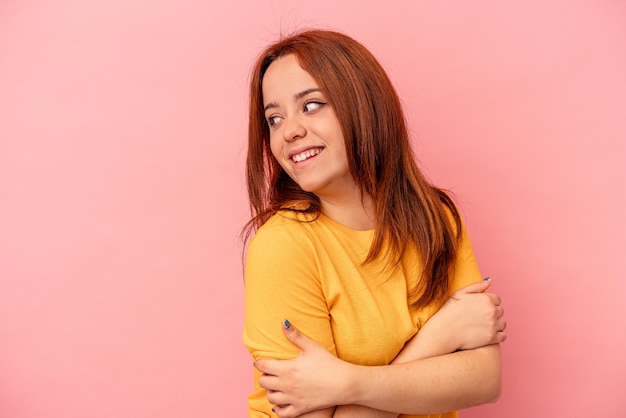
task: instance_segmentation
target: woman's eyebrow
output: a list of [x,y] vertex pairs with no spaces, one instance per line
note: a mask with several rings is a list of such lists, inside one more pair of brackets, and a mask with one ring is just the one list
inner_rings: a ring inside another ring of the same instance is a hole
[[[309,94],[322,91],[318,88],[310,88],[305,90],[304,90],[294,95],[294,101],[297,101],[301,99]],[[274,102],[271,102],[264,106],[264,111],[266,111],[270,109],[278,107],[278,103]]]
[[268,109],[277,108],[278,106],[279,105],[275,102],[270,102],[264,107],[264,111],[267,111]]
[[296,94],[295,96],[294,94],[294,101],[297,101],[309,94],[314,92],[318,92],[322,91],[318,88],[310,88]]

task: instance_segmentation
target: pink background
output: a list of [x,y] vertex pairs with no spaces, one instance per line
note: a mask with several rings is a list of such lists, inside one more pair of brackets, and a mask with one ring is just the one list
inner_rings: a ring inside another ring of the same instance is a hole
[[499,403],[463,412],[462,417],[619,417],[626,411],[626,312],[623,252],[626,247],[626,173],[626,3],[617,0],[495,1],[262,1],[116,0],[89,2],[78,0],[4,0],[0,5],[0,416],[4,418],[65,417],[244,417],[245,396],[251,387],[251,361],[241,342],[243,284],[238,233],[248,214],[243,171],[245,149],[248,73],[255,55],[282,30],[311,26],[341,29],[366,44],[387,68],[405,104],[420,162],[434,182],[455,192],[466,217],[483,273],[494,278],[493,290],[503,296],[510,336],[504,347],[504,393]]

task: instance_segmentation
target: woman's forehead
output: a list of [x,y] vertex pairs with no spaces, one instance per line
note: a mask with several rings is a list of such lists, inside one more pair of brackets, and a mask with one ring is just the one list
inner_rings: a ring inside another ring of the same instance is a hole
[[314,90],[319,90],[319,86],[316,80],[305,70],[299,64],[295,55],[291,54],[279,58],[270,64],[262,79],[261,92],[266,106],[267,102],[282,101],[290,99],[296,99],[305,91]]

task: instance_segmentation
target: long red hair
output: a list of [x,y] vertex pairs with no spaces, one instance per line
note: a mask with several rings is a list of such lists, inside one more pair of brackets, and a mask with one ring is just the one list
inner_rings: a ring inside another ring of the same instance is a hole
[[250,86],[249,135],[246,173],[252,218],[243,231],[246,239],[275,213],[286,208],[320,214],[320,202],[316,195],[302,190],[284,171],[272,155],[269,143],[269,130],[264,113],[262,91],[263,77],[270,64],[283,55],[294,54],[300,66],[314,78],[334,109],[341,125],[352,176],[364,192],[370,195],[375,208],[376,224],[374,239],[366,263],[380,256],[392,256],[391,262],[400,262],[410,242],[415,244],[422,259],[423,269],[418,288],[412,290],[414,298],[412,306],[416,308],[445,300],[448,294],[449,280],[462,231],[459,213],[449,196],[441,190],[430,185],[417,166],[411,148],[405,118],[397,93],[381,65],[365,47],[353,39],[338,32],[322,30],[308,30],[283,39],[271,45],[260,55],[253,69]]

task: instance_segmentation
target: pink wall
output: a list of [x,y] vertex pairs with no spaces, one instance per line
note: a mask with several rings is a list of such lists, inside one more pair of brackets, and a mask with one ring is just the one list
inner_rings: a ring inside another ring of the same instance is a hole
[[172,417],[243,416],[252,365],[240,341],[243,306],[239,230],[248,216],[243,173],[248,69],[256,53],[282,29],[312,25],[340,29],[367,44],[388,69],[406,105],[421,162],[435,182],[454,191],[461,202],[483,271],[495,278],[493,289],[503,295],[510,337],[504,346],[505,386],[501,402],[463,413],[463,417],[618,417],[626,408],[625,270],[621,254],[625,250],[626,64],[626,3],[606,0],[495,2],[230,1],[224,2],[112,0],[106,2],[5,0],[0,7],[0,416],[8,418],[62,417]]

